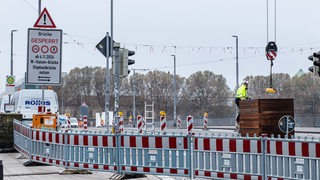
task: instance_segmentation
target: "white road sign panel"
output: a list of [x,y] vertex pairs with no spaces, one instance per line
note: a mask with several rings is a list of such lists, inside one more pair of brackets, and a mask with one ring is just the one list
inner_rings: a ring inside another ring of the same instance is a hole
[[52,29],[40,29],[28,28],[28,44],[27,67],[27,84],[50,85],[61,84],[61,62],[62,52],[61,54],[62,46],[62,30]]

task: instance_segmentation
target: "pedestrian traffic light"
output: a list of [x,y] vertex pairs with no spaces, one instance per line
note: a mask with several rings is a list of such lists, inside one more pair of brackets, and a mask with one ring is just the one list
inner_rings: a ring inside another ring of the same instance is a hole
[[312,61],[313,61],[313,66],[309,67],[308,69],[309,71],[314,73],[315,75],[320,76],[320,51],[318,52],[313,53],[313,55],[311,55],[307,58]]
[[127,77],[130,72],[129,68],[128,70],[129,65],[133,65],[135,62],[135,60],[129,59],[129,56],[133,56],[135,53],[135,51],[132,51],[125,48],[122,48],[120,51],[120,75],[122,75],[122,77]]

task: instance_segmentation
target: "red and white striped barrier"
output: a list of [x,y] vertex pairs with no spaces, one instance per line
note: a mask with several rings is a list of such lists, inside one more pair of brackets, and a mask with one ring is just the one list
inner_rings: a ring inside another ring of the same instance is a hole
[[208,115],[205,113],[203,121],[203,127],[206,131],[208,128]]
[[[262,162],[266,167],[266,177],[269,179],[319,179],[319,173],[318,168],[314,168],[320,159],[320,145],[319,141],[300,139],[287,139],[260,137],[235,137],[213,136],[192,136],[193,140],[191,144],[191,136],[169,136],[142,134],[121,134],[118,136],[103,134],[95,134],[84,133],[67,130],[58,132],[49,130],[36,129],[23,125],[21,122],[15,121],[13,125],[15,136],[14,146],[18,151],[27,156],[34,161],[41,162],[53,165],[65,166],[78,169],[105,170],[116,171],[120,169],[125,173],[136,172],[150,174],[154,174],[175,175],[187,177],[203,178],[232,179],[262,179],[262,174],[257,172]],[[304,164],[293,168],[303,168],[301,177],[294,177],[295,175],[283,175],[269,173],[275,167],[277,172],[282,172],[284,167],[288,167],[296,162],[296,159],[304,159]],[[110,161],[102,162],[101,158],[106,159],[102,154],[113,158],[118,155],[122,157],[130,159],[128,163],[117,165]],[[75,157],[84,157],[81,147],[86,147],[86,153],[90,161],[86,159],[79,160],[61,155],[61,149],[67,148],[69,155]],[[141,159],[141,164],[132,162],[130,158],[135,156],[135,160],[144,155],[145,159]],[[193,125],[193,116],[187,116],[188,128],[188,132],[191,123]],[[232,166],[237,168],[241,166],[243,170],[237,169],[227,170]],[[167,166],[162,161],[167,158],[169,162]],[[104,150],[109,148],[114,149],[114,151]],[[225,165],[225,169],[221,169],[221,165]],[[288,158],[288,161],[284,161],[283,157]],[[119,147],[124,150],[116,151]],[[231,155],[224,158],[224,154]],[[265,152],[261,147],[266,147]],[[141,122],[142,117],[138,116]],[[186,160],[194,159],[190,162]],[[216,164],[214,159],[218,159]],[[266,158],[258,158],[262,156]],[[190,131],[192,134],[192,127]]]
[[188,117],[187,115],[187,133],[189,134],[193,134],[193,116],[189,115]]
[[114,136],[106,136],[96,135],[74,134],[70,134],[68,137],[68,145],[78,145],[82,146],[101,147],[112,147],[110,148],[116,147],[116,137]]
[[129,119],[129,127],[133,126],[132,125],[132,116],[130,116]]
[[86,123],[88,123],[87,118],[87,116],[83,116],[83,123],[84,123],[83,127],[86,131],[87,129],[88,124]]
[[167,133],[166,120],[166,116],[160,116],[160,124],[161,134],[166,134]]
[[[230,139],[226,139],[218,137],[217,138],[207,137],[194,137],[194,148],[196,151],[217,153],[217,152],[234,154],[232,153],[241,154],[262,154],[261,147],[261,139],[248,139],[242,138]],[[208,170],[197,169],[195,172],[195,176],[202,177],[212,177],[228,179],[256,179],[258,180],[262,177],[258,175],[236,173],[232,172],[217,172]],[[208,159],[204,159],[202,163],[207,163]]]
[[51,143],[58,144],[62,145],[65,144],[64,137],[66,136],[62,133],[59,133],[47,131],[45,131],[33,129],[32,132],[32,139],[36,141],[39,141],[47,143]]
[[[221,179],[233,179],[250,180],[262,180],[262,176],[255,175],[243,174],[234,173],[228,172],[221,172],[205,171],[195,170],[195,176],[204,177],[209,177]],[[271,178],[269,179],[271,180]]]
[[160,149],[176,149],[183,150],[181,149],[187,150],[188,148],[188,137],[170,136],[137,136],[131,135],[133,136],[127,135],[129,136],[121,136],[121,146],[128,148],[136,147],[137,148],[150,148],[155,149],[153,148]]
[[181,119],[180,114],[177,119],[177,124],[178,128],[181,128]]
[[143,117],[139,115],[138,117],[137,115],[137,127],[138,133],[142,133],[143,124],[142,120],[143,122],[142,118]]
[[124,117],[123,116],[119,116],[119,133],[122,133],[124,130]]
[[230,139],[202,137],[195,137],[194,140],[194,146],[195,150],[216,151],[222,151],[228,153],[228,152],[247,153],[261,153],[261,140],[259,139],[243,139],[245,138],[237,139]]
[[320,143],[314,142],[305,142],[290,140],[292,141],[284,141],[280,139],[279,140],[275,139],[268,139],[267,142],[267,154],[276,155],[293,156],[297,156],[313,158],[320,158]]
[[[142,136],[128,135],[124,135],[126,136],[121,136],[121,146],[126,148],[135,149],[152,149],[161,150],[165,149],[167,151],[173,150],[175,151],[177,150],[187,152],[189,147],[188,146],[188,137],[170,136],[152,136],[148,135]],[[130,172],[141,172],[161,174],[165,174],[180,175],[184,175],[184,176],[188,175],[188,168],[179,167],[162,167],[164,166],[158,167],[138,166],[135,164],[131,164],[133,165],[128,165],[122,166],[122,170]]]
[[67,128],[71,128],[70,116],[68,116],[67,121]]
[[26,125],[14,123],[13,126],[14,130],[20,133],[26,137],[30,137],[30,132],[29,134],[30,127],[27,127]]

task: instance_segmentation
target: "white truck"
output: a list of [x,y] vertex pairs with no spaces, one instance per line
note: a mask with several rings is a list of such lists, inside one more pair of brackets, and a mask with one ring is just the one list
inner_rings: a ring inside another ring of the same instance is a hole
[[[42,105],[42,89],[22,89],[14,93],[11,99],[11,104],[14,104],[14,112],[17,113],[22,114],[23,120],[32,120],[33,114],[38,114],[38,107]],[[44,101],[43,103],[47,112],[49,109],[51,113],[58,113],[58,101],[56,92],[52,90],[44,90]]]

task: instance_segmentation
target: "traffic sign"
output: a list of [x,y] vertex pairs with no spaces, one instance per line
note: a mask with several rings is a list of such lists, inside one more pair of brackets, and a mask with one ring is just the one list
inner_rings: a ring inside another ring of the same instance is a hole
[[6,93],[10,95],[12,95],[14,93],[15,89],[15,76],[7,75],[6,78]]
[[56,28],[56,26],[49,13],[47,9],[45,8],[44,8],[34,25],[33,27],[44,28]]
[[277,54],[277,46],[275,42],[271,42],[272,41],[268,42],[268,43],[265,50],[266,52],[265,51],[267,59],[272,61],[273,60],[276,58]]
[[6,86],[14,86],[15,84],[15,76],[13,76],[7,75],[6,78]]
[[[105,36],[96,46],[96,48],[106,57],[107,55],[107,51],[105,50],[108,50],[108,57],[110,57],[111,53],[111,40],[110,36]],[[106,42],[107,40],[108,44],[106,46]],[[108,38],[108,39],[105,38],[109,37]]]
[[284,133],[289,133],[293,131],[295,127],[295,123],[294,118],[288,115],[284,115],[286,116],[281,117],[278,123],[278,126],[280,130]]
[[27,84],[46,85],[55,85],[61,84],[61,67],[62,61],[61,63],[62,37],[62,30],[56,29],[40,29],[28,28],[28,37],[27,72]]
[[87,105],[84,103],[80,106],[80,115],[83,116],[88,116],[89,112],[88,114],[88,110],[89,110]]

